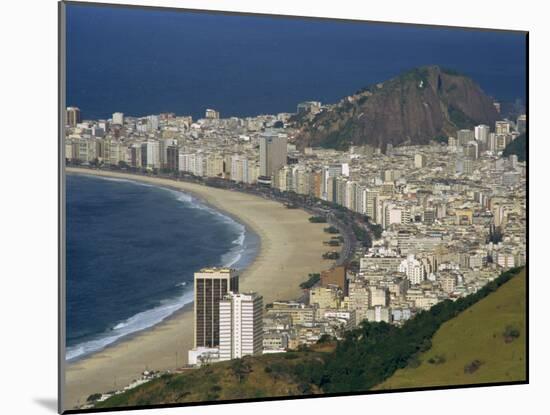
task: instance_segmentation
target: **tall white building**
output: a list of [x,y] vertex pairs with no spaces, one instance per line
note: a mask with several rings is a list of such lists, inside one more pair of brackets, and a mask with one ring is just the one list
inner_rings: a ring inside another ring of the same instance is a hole
[[411,284],[420,284],[425,278],[425,269],[423,265],[419,260],[415,259],[415,255],[409,254],[405,260],[403,260],[399,266],[399,272],[405,273],[407,277]]
[[[321,173],[321,199],[326,200],[332,201],[332,198],[329,198],[329,193],[332,193],[332,189],[328,188],[335,182],[330,182],[329,179],[343,175],[343,164],[334,164],[332,165],[323,166]],[[349,165],[348,167],[348,176],[349,174]]]
[[487,144],[489,138],[490,128],[489,126],[485,125],[481,125],[475,126],[474,130],[474,134],[475,140],[484,144]]
[[156,131],[159,129],[160,125],[160,119],[158,115],[150,115],[148,116],[147,117],[147,130],[150,131]]
[[160,157],[160,146],[158,141],[147,141],[141,145],[141,156],[142,160],[141,162],[143,167],[152,168],[161,168]]
[[124,123],[124,113],[119,112],[115,112],[112,116],[112,123],[118,125],[123,125]]
[[80,110],[79,108],[75,107],[67,107],[66,112],[66,124],[72,127],[75,127],[81,121]]
[[260,176],[271,177],[281,168],[287,164],[287,135],[275,133],[267,132],[260,136]]
[[418,169],[422,168],[426,166],[426,157],[422,154],[415,154],[414,159],[414,167]]
[[235,359],[248,355],[258,355],[262,354],[263,335],[263,318],[262,314],[263,304],[263,298],[256,293],[237,293],[229,292],[219,304],[220,321],[219,332],[219,361]]

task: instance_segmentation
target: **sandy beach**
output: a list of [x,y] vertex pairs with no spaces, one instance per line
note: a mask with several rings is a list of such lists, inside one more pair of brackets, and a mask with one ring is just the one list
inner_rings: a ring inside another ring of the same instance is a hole
[[[255,260],[240,276],[240,291],[255,291],[264,296],[264,304],[277,300],[295,299],[301,295],[299,284],[307,278],[308,273],[321,271],[330,267],[333,261],[322,260],[321,255],[328,250],[322,243],[330,238],[322,229],[327,225],[309,223],[310,214],[300,209],[288,209],[280,203],[243,193],[165,179],[112,172],[72,168],[66,168],[67,173],[79,173],[140,181],[178,189],[193,194],[212,206],[228,213],[250,228],[259,235],[261,242],[260,250]],[[74,363],[66,365],[65,410],[84,404],[90,394],[119,389],[137,379],[144,370],[168,370],[180,367],[187,362],[187,352],[193,345],[193,308],[192,303],[159,324]]]

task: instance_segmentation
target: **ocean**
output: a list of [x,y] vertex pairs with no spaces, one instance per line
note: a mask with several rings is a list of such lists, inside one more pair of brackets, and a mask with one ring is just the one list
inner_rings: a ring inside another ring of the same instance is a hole
[[232,218],[206,205],[193,196],[177,191],[131,181],[78,175],[68,175],[66,200],[67,216],[67,280],[66,360],[74,360],[99,350],[123,337],[153,326],[193,300],[193,273],[204,266],[230,266],[240,269],[245,268],[256,256],[259,244],[258,236]]
[[404,71],[418,66],[435,64],[459,71],[473,78],[485,92],[498,100],[513,102],[526,97],[526,35],[521,33],[487,31],[366,23],[356,23],[261,16],[230,15],[109,7],[78,4],[67,4],[67,105],[80,107],[84,119],[110,118],[113,112],[121,111],[128,115],[141,116],[166,112],[203,117],[206,108],[218,109],[223,117],[295,112],[297,103],[307,100],[318,100],[324,103],[332,103],[368,85],[386,80]]

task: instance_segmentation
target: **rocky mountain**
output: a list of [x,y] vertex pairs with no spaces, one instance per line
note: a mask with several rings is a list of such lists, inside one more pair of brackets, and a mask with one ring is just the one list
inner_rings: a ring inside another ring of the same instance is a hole
[[367,87],[346,98],[315,115],[298,114],[291,119],[300,130],[296,141],[299,147],[320,146],[331,148],[344,149],[351,145],[367,144],[384,149],[387,144],[425,144],[437,137],[455,134],[458,129],[470,128],[478,124],[493,125],[499,117],[491,98],[487,96],[473,80],[454,71],[441,68],[435,65],[413,69],[385,82]]

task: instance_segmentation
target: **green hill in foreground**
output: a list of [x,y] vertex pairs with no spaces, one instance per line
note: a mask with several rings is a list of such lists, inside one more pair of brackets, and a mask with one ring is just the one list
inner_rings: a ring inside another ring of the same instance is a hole
[[151,405],[222,400],[251,399],[321,393],[320,389],[312,385],[300,382],[295,375],[297,368],[310,364],[322,359],[333,348],[329,345],[325,352],[323,345],[318,345],[309,351],[269,354],[253,358],[249,357],[226,362],[217,363],[197,369],[184,370],[182,373],[166,374],[146,384],[96,404],[96,408],[124,407],[139,405]]
[[475,293],[455,301],[446,300],[426,311],[419,313],[401,328],[389,324],[363,322],[358,328],[346,332],[344,339],[336,343],[329,340],[299,351],[244,358],[210,365],[198,369],[166,374],[145,384],[97,403],[96,408],[122,407],[222,400],[251,399],[332,393],[363,392],[374,388],[381,389],[513,381],[525,380],[525,270],[510,269]]
[[517,277],[510,280],[489,296],[480,301],[456,317],[443,324],[433,337],[431,349],[419,355],[418,359],[406,368],[397,370],[391,377],[373,389],[377,390],[499,382],[526,381],[526,340],[525,325],[526,277],[524,269]]

